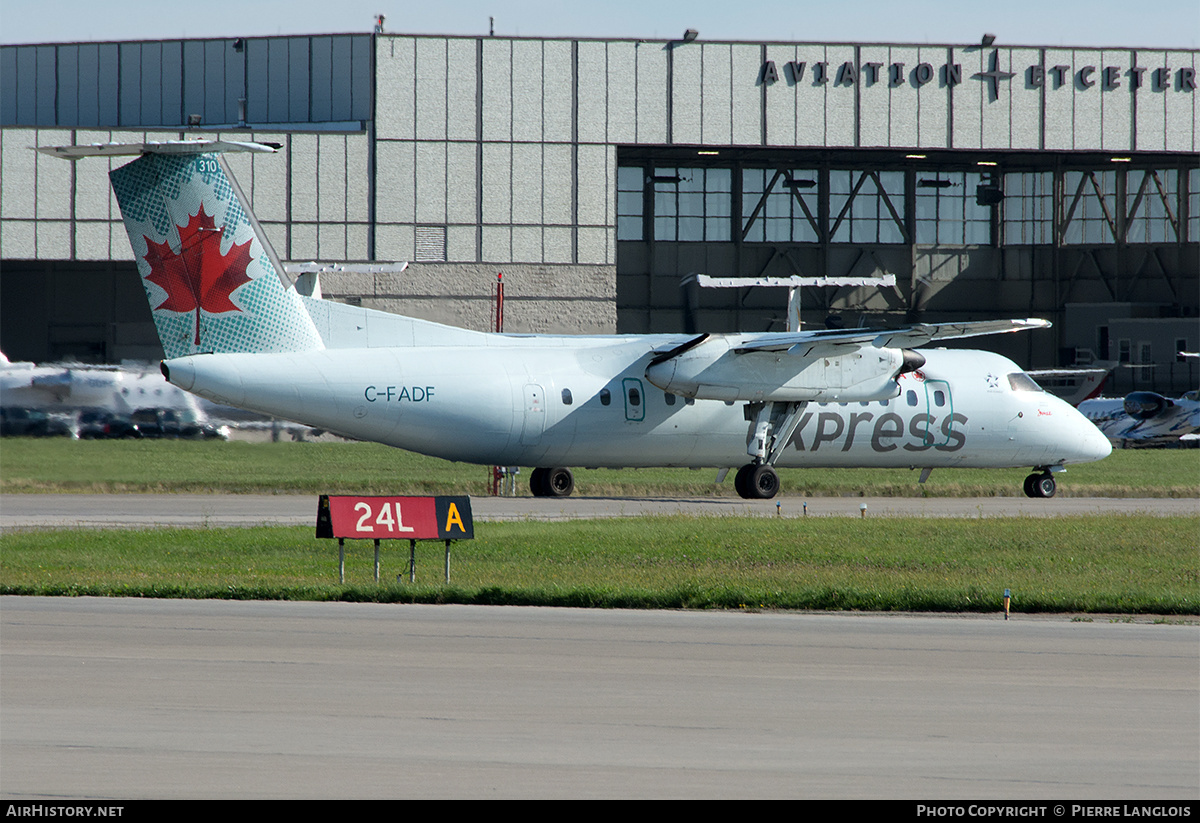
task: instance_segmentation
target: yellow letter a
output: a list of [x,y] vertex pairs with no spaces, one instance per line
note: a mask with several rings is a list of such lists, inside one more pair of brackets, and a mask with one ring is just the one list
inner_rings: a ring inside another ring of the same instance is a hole
[[447,519],[444,531],[449,533],[452,523],[458,523],[459,531],[466,531],[455,503],[451,502],[447,514]]

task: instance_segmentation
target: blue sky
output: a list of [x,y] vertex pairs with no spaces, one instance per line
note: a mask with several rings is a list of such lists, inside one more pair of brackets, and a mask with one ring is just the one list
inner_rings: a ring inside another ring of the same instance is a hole
[[375,13],[385,13],[388,32],[479,35],[488,33],[489,17],[494,17],[497,35],[665,39],[679,37],[686,28],[697,28],[702,40],[975,43],[985,31],[996,34],[998,44],[1061,46],[1065,45],[1200,49],[1200,4],[1195,0],[1157,0],[1147,3],[1113,0],[996,0],[986,3],[939,0],[754,0],[742,3],[671,0],[574,0],[456,0],[450,3],[418,3],[383,0],[202,0],[188,3],[144,0],[57,0],[38,15],[32,3],[3,0],[0,4],[0,43],[16,43],[209,37],[371,31]]

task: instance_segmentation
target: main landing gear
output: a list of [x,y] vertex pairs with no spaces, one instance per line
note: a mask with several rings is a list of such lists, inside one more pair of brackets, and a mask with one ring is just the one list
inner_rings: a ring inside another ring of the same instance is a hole
[[780,486],[780,480],[772,466],[768,464],[751,463],[743,466],[736,472],[734,484],[737,492],[742,499],[772,499],[777,493]]
[[1040,473],[1035,472],[1025,478],[1023,486],[1024,494],[1031,498],[1052,498],[1056,492],[1056,482],[1049,470],[1045,470]]
[[543,468],[535,468],[532,472],[530,480],[531,493],[536,497],[546,497],[561,498],[569,496],[572,492],[574,487],[573,475],[569,468],[563,467],[547,467]]
[[806,406],[805,402],[753,402],[746,405],[744,415],[749,424],[747,439],[747,454],[755,459],[742,467],[735,474],[735,489],[742,499],[769,499],[775,497],[780,487],[780,480],[773,466],[779,458],[794,431]]

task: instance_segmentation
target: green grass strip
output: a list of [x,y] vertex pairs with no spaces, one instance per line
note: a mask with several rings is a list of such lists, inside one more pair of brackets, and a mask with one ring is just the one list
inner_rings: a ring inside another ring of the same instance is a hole
[[[68,492],[113,493],[134,492],[329,493],[428,494],[488,494],[488,467],[445,461],[371,443],[278,443],[162,441],[82,441],[6,438],[0,445],[0,491],[7,493]],[[947,496],[1020,496],[1022,481],[1030,469],[936,469],[926,484],[917,484],[919,473],[908,469],[781,469],[782,495]],[[1120,450],[1098,463],[1071,466],[1059,479],[1059,495],[1082,497],[1200,497],[1200,449]],[[576,468],[576,494],[587,496],[677,496],[736,497],[731,477],[715,485],[715,470],[662,469],[594,470]],[[528,496],[529,468],[520,475],[519,492]]]
[[408,541],[384,542],[382,583],[373,582],[373,545],[368,541],[347,541],[346,584],[337,582],[337,541],[315,539],[311,528],[30,531],[4,534],[0,554],[0,594],[74,595],[530,605],[617,608],[768,609],[970,612],[1001,612],[1004,588],[1011,589],[1013,612],[1200,615],[1200,517],[1102,516],[968,520],[913,518],[890,519],[695,517],[679,515],[599,521],[476,523],[476,539],[453,544],[450,585],[443,584],[443,545],[435,541],[418,545],[417,583],[407,582]]

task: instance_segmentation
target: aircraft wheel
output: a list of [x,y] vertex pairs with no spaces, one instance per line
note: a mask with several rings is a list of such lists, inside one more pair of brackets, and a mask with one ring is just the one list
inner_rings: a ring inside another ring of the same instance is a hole
[[735,478],[735,487],[740,497],[744,499],[771,499],[777,494],[780,484],[778,475],[769,464],[755,464],[751,463],[740,468]]
[[1029,475],[1025,480],[1023,486],[1025,495],[1032,498],[1050,498],[1054,496],[1056,492],[1056,482],[1049,472],[1040,474],[1037,473]]
[[748,488],[748,484],[747,477],[750,471],[754,469],[754,464],[746,464],[738,469],[735,475],[734,483],[737,494],[744,499],[751,499],[751,494]]
[[546,490],[546,496],[560,498],[569,496],[573,492],[574,484],[573,475],[569,468],[563,467],[554,467],[545,470],[544,483]]
[[531,473],[530,478],[530,490],[534,497],[543,497],[548,496],[548,491],[546,481],[546,476],[547,470],[543,468],[534,468]]
[[755,499],[770,499],[776,496],[780,487],[780,483],[777,473],[769,464],[756,465],[748,477],[750,490]]
[[1036,496],[1042,498],[1050,498],[1054,496],[1056,492],[1056,482],[1051,474],[1045,473],[1037,477],[1033,485],[1036,492]]

